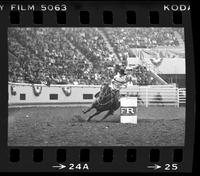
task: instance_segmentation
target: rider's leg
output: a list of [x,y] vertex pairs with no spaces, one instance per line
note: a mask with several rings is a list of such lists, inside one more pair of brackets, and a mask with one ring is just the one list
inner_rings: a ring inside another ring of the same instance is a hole
[[98,111],[96,112],[92,115],[89,117],[87,121],[89,122],[93,117],[101,113],[99,112],[101,111]]
[[115,99],[115,106],[119,100],[119,95],[120,97],[119,92],[120,91],[116,91],[115,94],[114,101]]
[[108,113],[100,120],[102,121],[108,117],[109,115],[113,115],[114,111],[113,110],[109,110]]

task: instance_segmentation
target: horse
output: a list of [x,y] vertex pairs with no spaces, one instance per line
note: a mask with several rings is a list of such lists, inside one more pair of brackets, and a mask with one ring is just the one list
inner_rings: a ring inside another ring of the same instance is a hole
[[89,117],[87,121],[89,121],[95,116],[103,112],[108,110],[108,112],[101,120],[101,121],[105,119],[110,115],[114,115],[113,114],[120,106],[119,95],[119,91],[117,90],[112,90],[108,84],[106,83],[104,83],[101,87],[99,92],[95,95],[96,99],[89,108],[85,111],[83,111],[84,114],[88,112],[93,109],[96,109],[96,112],[92,115]]

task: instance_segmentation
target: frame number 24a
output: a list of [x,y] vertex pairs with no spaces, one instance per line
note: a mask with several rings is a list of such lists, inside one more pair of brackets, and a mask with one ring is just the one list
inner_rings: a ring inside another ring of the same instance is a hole
[[68,169],[71,170],[89,170],[89,168],[88,164],[79,164],[81,163],[78,164],[70,163]]

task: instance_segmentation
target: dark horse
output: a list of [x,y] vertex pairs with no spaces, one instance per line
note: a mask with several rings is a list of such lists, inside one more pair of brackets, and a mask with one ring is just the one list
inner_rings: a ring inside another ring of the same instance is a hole
[[89,117],[87,121],[89,121],[95,116],[99,114],[104,111],[107,111],[108,109],[108,113],[102,118],[102,120],[106,119],[109,115],[111,115],[120,107],[119,96],[119,91],[115,90],[112,90],[107,83],[104,83],[101,87],[99,92],[95,95],[96,99],[89,108],[85,111],[83,111],[83,113],[87,113],[88,112],[94,108],[96,109],[96,112],[92,115]]

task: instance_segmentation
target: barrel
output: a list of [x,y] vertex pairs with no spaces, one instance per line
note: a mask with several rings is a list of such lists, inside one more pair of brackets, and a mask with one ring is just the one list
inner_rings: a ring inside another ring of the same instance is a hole
[[122,97],[120,100],[120,122],[123,123],[128,123],[137,124],[137,97]]

